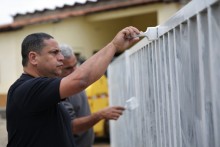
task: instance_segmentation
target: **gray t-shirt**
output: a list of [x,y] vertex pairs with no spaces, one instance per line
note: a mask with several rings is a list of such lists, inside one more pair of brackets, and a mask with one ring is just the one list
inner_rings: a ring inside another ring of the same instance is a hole
[[[79,93],[72,96],[68,98],[64,101],[62,101],[62,103],[68,111],[70,115],[71,119],[77,118],[80,117],[87,116],[91,114],[90,109],[88,102],[87,95],[86,97],[85,91],[83,91]],[[92,147],[92,145],[94,141],[94,133],[92,128],[87,131],[86,132],[75,135],[74,136],[76,144],[77,147]]]

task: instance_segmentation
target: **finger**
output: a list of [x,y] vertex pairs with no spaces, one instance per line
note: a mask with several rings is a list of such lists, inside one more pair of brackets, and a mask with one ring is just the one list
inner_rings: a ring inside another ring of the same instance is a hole
[[131,44],[133,44],[139,41],[140,39],[140,37],[136,36],[137,37],[132,37],[134,38],[130,39]]
[[127,28],[130,34],[131,38],[134,38],[136,36],[138,36],[136,35],[140,33],[138,29],[132,26],[131,26]]
[[113,120],[118,120],[118,117],[114,117],[116,118],[113,118]]
[[126,27],[126,28],[122,30],[122,32],[127,40],[128,37],[129,38],[131,38],[130,34],[130,30],[129,27]]
[[125,108],[121,106],[115,106],[113,107],[117,110],[125,110]]
[[123,113],[123,111],[121,110],[117,110],[113,113],[116,113],[122,115]]
[[112,119],[116,119],[115,118],[117,119],[122,115],[116,114],[115,113],[112,117]]
[[131,28],[132,30],[135,34],[140,34],[140,31],[136,28],[132,26],[130,26],[130,30]]
[[128,26],[129,32],[131,37],[133,37],[137,35],[137,33],[135,33],[134,29],[131,25],[129,28]]
[[113,112],[111,116],[114,116],[112,117],[116,116],[120,116],[124,113],[120,112]]
[[122,32],[126,34],[129,34],[129,27],[127,27],[123,29]]
[[126,38],[132,39],[134,35],[133,31],[131,27],[127,27],[126,29],[127,31]]

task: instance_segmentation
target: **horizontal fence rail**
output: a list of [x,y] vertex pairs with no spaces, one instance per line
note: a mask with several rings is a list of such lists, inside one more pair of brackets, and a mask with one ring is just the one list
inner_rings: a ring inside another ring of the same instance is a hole
[[220,147],[220,4],[219,0],[193,0],[179,11],[169,20],[164,24],[156,27],[158,39],[150,41],[146,38],[143,39],[112,62],[108,69],[109,83],[110,105],[125,105],[126,100],[133,97],[138,101],[139,105],[135,110],[126,110],[123,115],[118,121],[111,121],[111,146],[114,147]]

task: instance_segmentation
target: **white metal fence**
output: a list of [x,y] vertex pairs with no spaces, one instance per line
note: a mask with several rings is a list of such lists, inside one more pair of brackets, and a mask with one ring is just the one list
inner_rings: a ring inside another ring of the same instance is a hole
[[220,147],[220,0],[193,0],[178,12],[169,20],[165,24],[157,26],[155,29],[158,38],[150,42],[146,37],[142,40],[129,50],[128,50],[113,62],[109,67],[108,72],[109,77],[110,105],[124,105],[126,100],[135,96],[139,103],[139,107],[132,111],[126,110],[121,118],[117,121],[111,121],[111,146],[114,147]]

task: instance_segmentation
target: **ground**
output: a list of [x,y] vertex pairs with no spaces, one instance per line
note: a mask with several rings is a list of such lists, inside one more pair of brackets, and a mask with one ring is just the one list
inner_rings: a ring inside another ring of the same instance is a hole
[[6,124],[6,120],[1,117],[1,114],[0,116],[0,147],[6,147],[7,139]]

